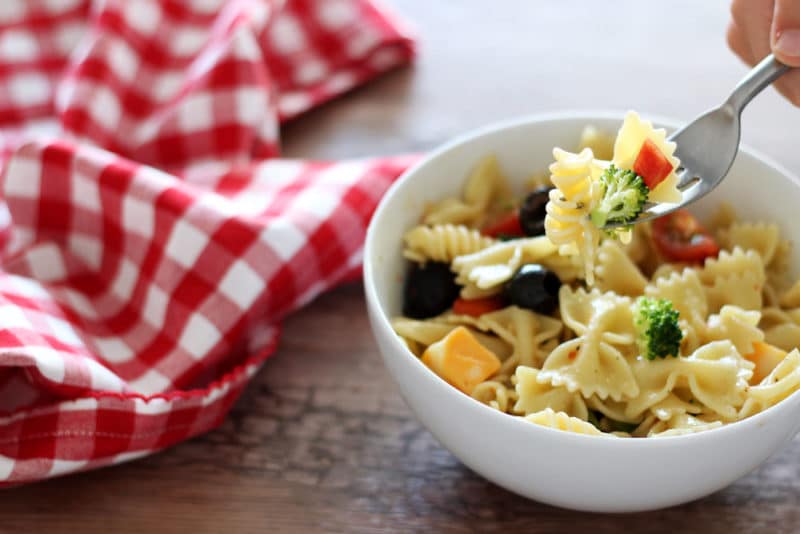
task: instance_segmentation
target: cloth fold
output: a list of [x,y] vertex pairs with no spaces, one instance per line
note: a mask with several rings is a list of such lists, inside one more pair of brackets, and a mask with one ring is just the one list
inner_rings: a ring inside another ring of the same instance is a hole
[[0,221],[0,485],[18,484],[140,457],[206,431],[219,424],[248,381],[277,346],[281,319],[332,286],[359,277],[365,227],[383,192],[415,158],[397,157],[330,162],[279,159],[279,124],[391,68],[410,61],[414,44],[400,22],[370,0],[197,0],[7,1],[0,13],[0,145],[3,157]]

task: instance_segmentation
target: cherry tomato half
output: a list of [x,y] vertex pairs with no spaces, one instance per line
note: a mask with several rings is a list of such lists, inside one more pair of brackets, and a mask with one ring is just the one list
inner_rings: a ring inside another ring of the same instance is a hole
[[699,222],[694,216],[685,209],[681,209],[654,220],[652,228],[653,240],[658,251],[669,261],[678,261],[699,263],[710,257],[716,257],[719,252],[719,246],[711,235]]
[[510,237],[520,237],[525,236],[520,222],[519,211],[515,210],[481,230],[481,233],[487,236],[494,237],[499,237],[503,236]]

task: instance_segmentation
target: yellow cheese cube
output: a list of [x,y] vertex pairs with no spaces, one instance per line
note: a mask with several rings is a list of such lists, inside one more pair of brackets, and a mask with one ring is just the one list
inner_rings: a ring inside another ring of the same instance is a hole
[[438,375],[463,392],[471,394],[475,386],[492,376],[500,368],[501,363],[497,356],[480,344],[467,328],[460,326],[451,331],[448,335],[439,341],[429,346],[423,354],[422,361]]

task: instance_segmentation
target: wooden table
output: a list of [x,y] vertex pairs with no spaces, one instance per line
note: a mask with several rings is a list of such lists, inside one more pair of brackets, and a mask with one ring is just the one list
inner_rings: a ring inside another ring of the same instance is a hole
[[[381,363],[368,327],[361,287],[353,284],[324,296],[288,320],[279,352],[266,364],[220,429],[154,456],[133,463],[11,490],[0,495],[0,532],[353,532],[468,531],[541,532],[590,530],[596,533],[626,531],[787,532],[800,530],[800,442],[796,439],[789,448],[727,489],[693,504],[648,514],[603,517],[560,510],[522,499],[476,476],[433,439],[410,414]],[[746,69],[726,50],[723,33],[728,16],[727,1],[613,2],[506,0],[461,0],[457,2],[393,0],[394,8],[416,24],[422,40],[417,66],[390,75],[294,122],[285,129],[286,151],[290,156],[331,158],[425,150],[461,132],[497,119],[565,108],[629,108],[687,119],[719,101]],[[799,112],[770,91],[756,100],[745,114],[744,140],[800,174]]]

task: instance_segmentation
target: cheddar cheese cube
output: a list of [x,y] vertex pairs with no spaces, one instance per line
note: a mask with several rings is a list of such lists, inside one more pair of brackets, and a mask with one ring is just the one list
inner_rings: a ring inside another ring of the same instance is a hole
[[478,342],[466,327],[460,326],[453,330],[441,340],[429,346],[423,354],[422,361],[438,375],[463,392],[471,394],[476,385],[484,381],[500,369],[501,363],[497,356]]

